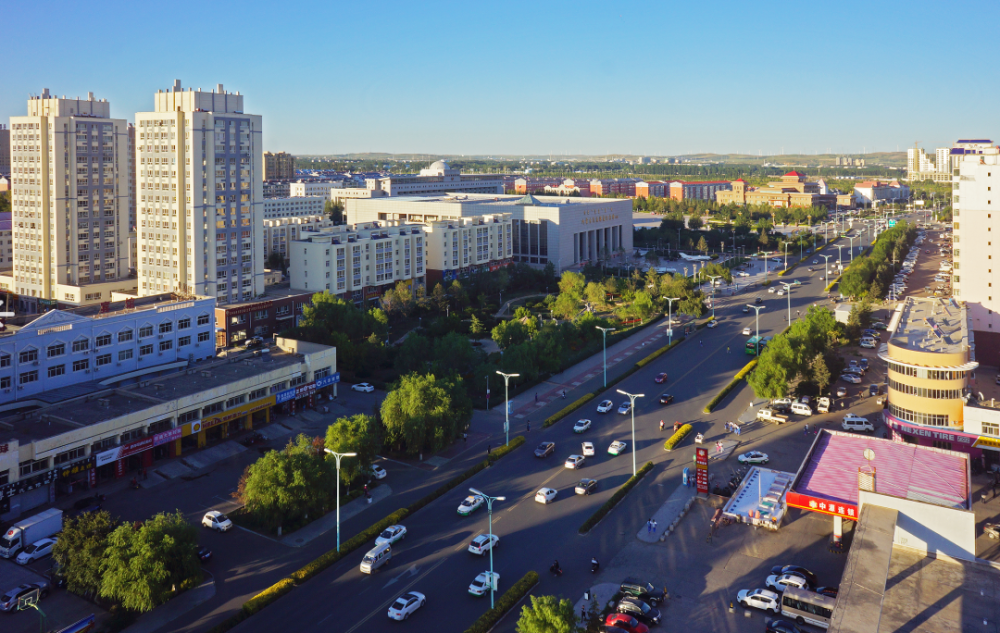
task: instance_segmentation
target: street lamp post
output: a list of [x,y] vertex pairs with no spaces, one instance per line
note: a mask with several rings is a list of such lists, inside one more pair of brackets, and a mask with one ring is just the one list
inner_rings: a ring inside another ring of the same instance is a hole
[[829,285],[830,282],[828,278],[828,260],[833,256],[831,255],[821,254],[820,256],[824,258],[825,262],[825,272],[824,279],[825,285]]
[[507,374],[498,370],[496,373],[502,376],[505,382],[505,428],[506,440],[505,445],[509,445],[509,397],[508,393],[509,378],[514,377],[519,377],[519,374]]
[[747,303],[747,307],[755,310],[755,319],[757,344],[756,345],[755,353],[759,356],[760,345],[759,330],[759,311],[766,306],[759,306],[748,304]]
[[606,336],[607,332],[611,331],[615,331],[615,328],[606,328],[598,326],[596,328],[602,331],[603,339],[603,353],[604,375],[604,386],[607,387],[607,376],[606,353]]
[[789,325],[791,324],[790,309],[790,299],[791,289],[793,284],[785,282],[780,282],[785,288],[787,296],[788,304],[788,321]]
[[494,606],[494,585],[495,585],[493,569],[493,563],[492,524],[492,503],[495,501],[504,501],[506,497],[502,496],[492,497],[474,488],[469,487],[469,491],[474,494],[483,497],[487,502],[489,521],[490,551],[490,584],[491,610]]
[[857,236],[852,236],[845,235],[841,236],[843,237],[850,240],[850,263],[853,263],[853,241]]
[[838,249],[838,265],[839,263],[842,269],[842,249],[844,245],[840,244],[836,245]]
[[633,476],[637,474],[636,463],[635,424],[635,401],[637,398],[644,397],[644,394],[631,394],[618,388],[617,392],[628,397],[630,399],[630,403],[632,423],[632,446]]
[[325,448],[324,449],[325,452],[334,456],[336,463],[337,476],[336,487],[337,492],[336,497],[336,512],[337,534],[337,551],[340,552],[340,532],[339,499],[340,476],[339,475],[341,467],[341,459],[345,457],[356,457],[357,453],[338,453]]
[[711,284],[712,296],[712,317],[714,321],[715,315],[715,299],[714,295],[715,289],[715,280],[723,278],[720,276],[716,276],[708,275]]
[[784,256],[784,268],[787,272],[787,263],[788,247],[789,243],[786,239],[784,246],[785,246],[784,251],[785,249]]
[[672,303],[675,301],[680,300],[680,298],[665,298],[668,302],[668,345],[672,344]]

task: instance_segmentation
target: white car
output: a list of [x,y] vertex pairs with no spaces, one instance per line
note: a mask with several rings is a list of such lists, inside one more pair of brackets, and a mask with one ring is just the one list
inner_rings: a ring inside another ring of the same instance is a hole
[[848,431],[853,431],[874,432],[874,426],[867,418],[849,413],[844,416],[842,423],[843,430]]
[[750,276],[749,273],[748,273],[744,271],[740,271],[735,273],[735,275],[739,277],[748,277]]
[[422,593],[416,592],[410,592],[399,597],[389,608],[388,613],[389,618],[399,621],[406,619],[418,609],[424,605],[426,598]]
[[789,398],[779,398],[772,401],[772,406],[777,407],[790,407],[793,401]]
[[767,454],[759,451],[749,451],[749,452],[739,455],[737,459],[741,464],[764,464],[768,463],[769,459]]
[[623,415],[628,414],[631,410],[631,403],[627,401],[621,404],[618,408],[618,413]]
[[719,325],[718,321],[714,320],[710,321],[709,321],[706,327],[709,329],[713,329],[717,327]]
[[766,586],[776,592],[783,592],[785,587],[789,586],[801,589],[808,589],[808,584],[806,580],[803,576],[793,573],[788,573],[780,575],[769,575],[766,580]]
[[626,448],[627,444],[623,441],[615,441],[608,447],[608,454],[617,456],[621,454]]
[[813,260],[811,263],[814,265],[818,264],[818,260]]
[[595,449],[593,443],[589,442],[582,442],[582,454],[585,456],[595,456]]
[[491,590],[496,591],[498,587],[499,574],[494,572],[485,571],[476,576],[475,580],[470,585],[468,590],[470,594],[478,596],[484,595]]
[[613,402],[610,400],[604,400],[598,405],[597,410],[598,413],[606,413],[610,411],[610,410],[614,408]]
[[401,525],[393,525],[386,528],[376,539],[376,545],[381,545],[387,543],[392,544],[399,540],[404,539],[407,533],[407,529]]
[[747,336],[751,336],[752,334],[751,328],[748,326],[742,330],[742,335]]
[[860,384],[862,381],[861,377],[854,374],[843,373],[840,377],[843,381],[853,384]]
[[470,495],[465,498],[457,509],[458,514],[463,515],[469,515],[483,505],[485,499],[479,495]]
[[783,289],[779,289],[774,293],[778,296],[783,296],[785,295],[785,291]]
[[374,392],[374,386],[369,383],[359,383],[352,385],[351,389],[355,391],[362,392]]
[[776,288],[774,287],[772,287],[768,289],[768,293],[774,294],[776,292]]
[[52,549],[58,538],[43,538],[31,544],[16,557],[15,561],[17,564],[24,565],[52,554]]
[[573,430],[574,433],[582,433],[590,429],[591,425],[591,420],[587,419],[580,420],[574,425]]
[[500,539],[497,535],[493,534],[494,535],[480,535],[474,538],[468,547],[468,551],[475,554],[483,555],[498,544]]
[[550,488],[542,488],[536,492],[535,499],[536,502],[544,504],[547,504],[554,500],[557,494],[557,490]]
[[387,471],[383,468],[377,465],[373,464],[371,467],[371,476],[378,480],[384,479],[387,475]]
[[579,469],[583,464],[585,460],[584,456],[580,455],[571,455],[564,463],[565,468],[572,469]]
[[202,520],[202,526],[210,528],[222,532],[229,531],[233,526],[233,522],[221,512],[212,510],[205,514]]
[[777,593],[766,589],[755,589],[753,590],[742,590],[738,592],[737,597],[738,602],[745,608],[754,607],[768,612],[774,614],[780,612],[780,599]]

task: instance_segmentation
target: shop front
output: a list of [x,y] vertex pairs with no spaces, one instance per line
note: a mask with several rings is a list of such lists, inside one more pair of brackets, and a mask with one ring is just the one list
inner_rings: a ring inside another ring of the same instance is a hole
[[998,447],[994,445],[999,443],[995,439],[942,427],[931,427],[911,424],[893,416],[886,410],[883,414],[886,425],[893,431],[893,440],[924,446],[967,453],[974,458],[983,457],[983,448],[992,449],[986,452],[993,453]]
[[275,397],[275,404],[282,405],[282,410],[293,416],[297,410],[305,407],[314,408],[317,395],[321,396],[332,391],[333,385],[340,382],[340,372],[335,372],[327,376],[324,376],[312,382],[279,392]]
[[276,404],[276,396],[269,396],[200,420],[198,431],[193,430],[195,423],[191,423],[189,434],[198,436],[197,445],[201,447],[208,443],[220,441],[238,432],[253,429],[255,424],[268,423],[270,419],[270,408]]
[[0,486],[0,515],[20,516],[20,514],[36,507],[55,501],[54,487],[52,485],[58,475],[58,469],[53,469],[30,477],[25,477],[17,481]]
[[93,485],[92,480],[96,461],[93,455],[69,464],[64,464],[57,468],[56,491],[58,495],[69,495],[76,491],[83,489],[87,489]]
[[150,467],[153,461],[153,450],[156,436],[148,436],[110,449],[97,454],[95,458],[95,469],[94,484],[98,481],[112,478],[116,479],[122,477],[128,472]]

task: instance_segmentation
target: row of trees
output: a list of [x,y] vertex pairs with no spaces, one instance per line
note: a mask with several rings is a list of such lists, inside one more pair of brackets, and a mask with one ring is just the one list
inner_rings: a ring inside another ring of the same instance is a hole
[[844,271],[838,286],[842,295],[861,299],[877,300],[883,296],[891,283],[896,271],[896,265],[902,263],[915,239],[917,232],[914,226],[902,220],[879,235],[868,256],[858,258]]
[[143,522],[123,523],[113,517],[105,510],[65,519],[62,533],[53,549],[53,556],[66,580],[68,590],[88,598],[102,597],[115,602],[128,611],[146,612],[167,601],[179,591],[196,586],[201,579],[200,561],[197,555],[198,529],[186,521],[180,513],[160,513]]
[[841,325],[837,323],[832,312],[825,308],[810,306],[804,317],[792,323],[786,332],[775,336],[760,355],[757,366],[747,379],[757,398],[773,399],[786,397],[792,391],[792,386],[801,381],[812,383],[820,392],[824,392],[830,384],[834,373],[839,371],[842,362],[832,351],[842,335]]

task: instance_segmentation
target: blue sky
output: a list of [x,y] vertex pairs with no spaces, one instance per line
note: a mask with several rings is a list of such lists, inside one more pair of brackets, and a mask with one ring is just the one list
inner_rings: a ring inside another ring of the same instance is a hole
[[619,153],[669,155],[696,152],[859,152],[903,150],[919,139],[928,149],[965,137],[997,139],[998,61],[971,26],[998,24],[1000,2],[795,2],[525,2],[253,2],[89,3],[4,0],[0,7],[6,54],[0,81],[0,121],[24,113],[26,96],[47,87],[54,93],[110,99],[113,116],[134,120],[134,113],[152,108],[152,94],[180,78],[185,87],[210,89],[219,82],[246,95],[246,111],[264,115],[265,149],[303,154],[358,152],[421,152],[447,154]]

